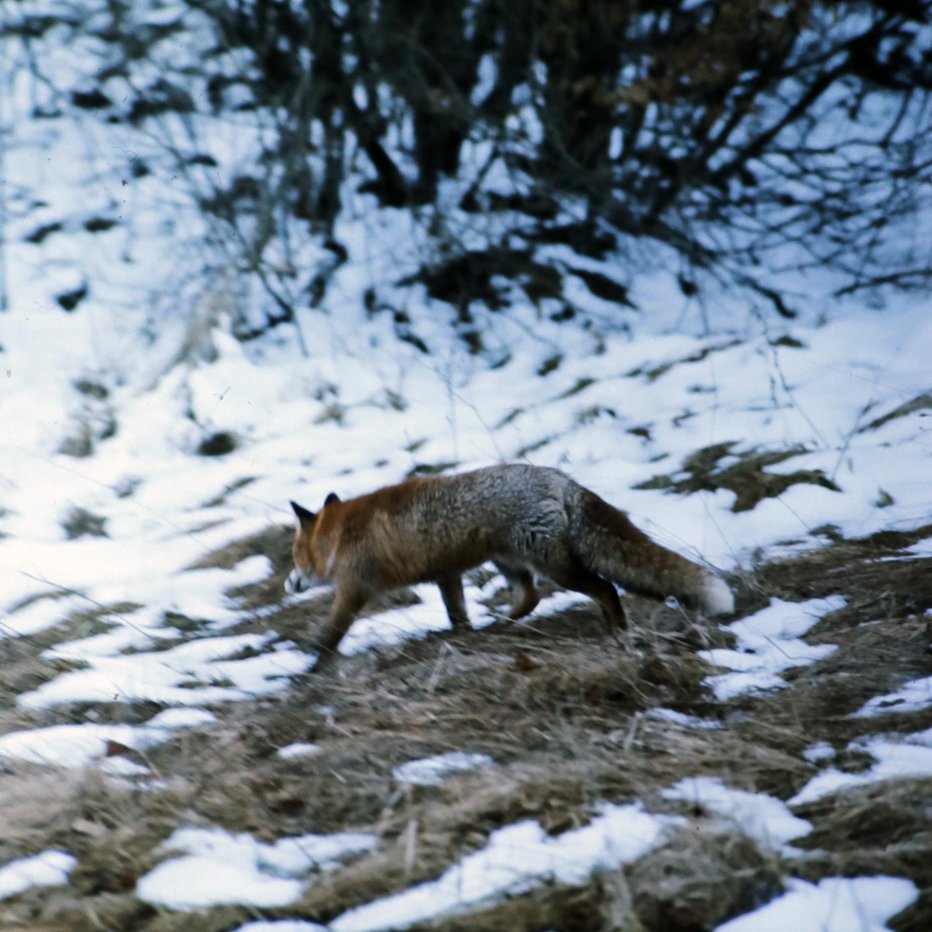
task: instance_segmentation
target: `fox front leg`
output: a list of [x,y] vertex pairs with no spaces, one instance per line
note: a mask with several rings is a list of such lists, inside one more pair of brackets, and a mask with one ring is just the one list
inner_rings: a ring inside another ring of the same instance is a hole
[[337,648],[358,613],[366,602],[366,595],[356,592],[337,591],[330,619],[319,636],[312,644],[312,649],[316,650],[317,657],[309,672],[318,672],[331,663],[336,654]]
[[462,578],[458,573],[451,576],[436,580],[452,627],[454,631],[468,630],[470,626],[465,601]]

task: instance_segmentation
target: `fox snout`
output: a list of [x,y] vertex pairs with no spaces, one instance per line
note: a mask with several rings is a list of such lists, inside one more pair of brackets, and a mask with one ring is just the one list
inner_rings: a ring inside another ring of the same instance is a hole
[[295,566],[289,574],[285,581],[284,587],[286,594],[295,594],[301,592],[304,588],[301,574]]
[[289,574],[285,582],[284,587],[286,594],[295,594],[300,593],[320,584],[319,580],[311,574],[304,573],[296,565]]

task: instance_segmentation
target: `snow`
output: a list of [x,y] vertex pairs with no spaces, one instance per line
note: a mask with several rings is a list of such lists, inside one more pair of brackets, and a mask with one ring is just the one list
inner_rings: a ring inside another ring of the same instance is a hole
[[64,616],[85,607],[81,599],[75,596],[65,596],[61,598],[49,597],[40,597],[15,612],[3,611],[0,615],[0,639],[35,634],[59,623]]
[[714,730],[722,727],[722,722],[710,719],[703,719],[671,709],[660,707],[653,707],[645,713],[647,718],[663,721],[687,728],[693,728],[701,730]]
[[373,849],[377,844],[374,836],[361,833],[343,833],[329,836],[307,835],[280,839],[272,845],[262,843],[245,833],[235,835],[220,829],[185,828],[176,830],[162,846],[163,851],[182,851],[184,856],[164,861],[137,881],[136,894],[141,900],[175,910],[197,909],[220,904],[238,904],[266,907],[284,906],[300,897],[307,883],[307,875],[313,870],[332,870],[344,859]]
[[728,668],[737,672],[708,676],[704,682],[712,688],[717,699],[723,701],[748,692],[758,692],[785,686],[785,681],[778,675],[785,670],[813,663],[831,654],[837,647],[830,644],[810,645],[800,638],[826,615],[843,607],[846,601],[840,595],[798,603],[790,603],[780,599],[771,599],[769,606],[748,617],[728,625],[726,629],[735,636],[737,649],[718,648],[699,652],[700,656],[715,666]]
[[[82,723],[76,724],[62,724],[10,732],[0,736],[0,758],[19,760],[27,763],[68,767],[83,767],[105,758],[111,741],[135,750],[143,750],[168,739],[174,730],[206,725],[216,717],[205,709],[168,709],[155,715],[143,725]],[[125,767],[127,763],[115,764],[111,758],[107,766]]]
[[816,775],[789,801],[790,805],[808,803],[851,787],[862,786],[889,779],[912,777],[923,778],[932,776],[932,728],[924,731],[900,736],[878,736],[857,740],[851,743],[850,748],[868,753],[875,759],[875,763],[864,771],[853,773],[830,768]]
[[891,877],[865,877],[856,879],[829,878],[813,884],[797,879],[788,879],[786,893],[755,911],[736,918],[717,927],[716,932],[783,932],[789,928],[797,932],[882,932],[888,928],[887,921],[911,903],[919,893],[912,881]]
[[835,757],[835,749],[827,742],[819,742],[805,748],[802,753],[802,757],[810,763],[815,764],[821,761],[831,759]]
[[65,852],[57,850],[47,850],[39,854],[12,861],[0,866],[0,900],[8,898],[35,886],[52,886],[66,884],[70,873],[78,863],[75,857]]
[[[363,617],[356,620],[339,646],[340,653],[347,656],[365,652],[375,647],[397,644],[414,637],[423,637],[432,632],[450,630],[450,624],[438,588],[434,585],[413,586],[413,593],[421,600],[417,604],[388,610],[373,616]],[[476,627],[493,620],[486,617],[485,607],[478,602],[479,591],[474,585],[463,585],[468,615]]]
[[300,920],[261,920],[252,922],[237,928],[234,932],[327,932],[327,927],[311,922]]
[[900,689],[886,695],[874,697],[866,702],[863,707],[854,714],[855,717],[871,717],[894,713],[906,713],[917,712],[932,706],[932,675],[905,683]]
[[303,742],[296,742],[289,745],[279,748],[276,753],[278,757],[288,760],[309,757],[319,753],[320,749],[319,745],[313,743]]
[[728,820],[739,830],[768,848],[778,850],[787,848],[787,843],[809,833],[812,823],[793,815],[782,801],[763,793],[755,793],[728,788],[719,778],[694,777],[682,780],[661,794],[665,797],[690,802]]
[[[327,372],[346,412],[344,423],[313,423],[320,413],[298,360],[276,345],[264,348],[266,359],[254,359],[220,329],[214,332],[218,358],[189,370],[175,369],[151,390],[115,389],[113,402],[122,429],[87,460],[78,462],[53,452],[73,408],[69,379],[82,375],[87,363],[56,354],[58,346],[95,345],[90,332],[79,333],[90,320],[75,314],[62,325],[76,333],[60,341],[27,327],[12,331],[0,318],[0,338],[8,357],[26,360],[50,384],[15,387],[0,402],[19,412],[37,389],[51,406],[46,433],[41,410],[15,427],[4,441],[11,451],[6,480],[4,530],[12,536],[0,540],[0,568],[12,583],[0,601],[2,632],[31,634],[95,604],[134,603],[144,606],[110,619],[116,630],[82,646],[92,670],[63,675],[25,703],[80,701],[113,695],[179,703],[186,699],[162,664],[111,656],[174,633],[164,620],[175,615],[201,620],[208,637],[244,618],[224,593],[269,576],[268,560],[254,556],[230,570],[190,570],[191,563],[217,546],[285,519],[289,496],[315,505],[334,487],[346,496],[398,478],[413,460],[397,451],[423,439],[417,460],[458,459],[466,466],[505,456],[547,437],[558,437],[534,454],[538,462],[570,463],[573,473],[628,509],[639,523],[663,542],[728,566],[750,547],[800,533],[824,520],[865,532],[865,503],[880,483],[857,471],[844,479],[845,495],[802,485],[741,515],[729,513],[730,493],[684,498],[629,488],[650,475],[658,450],[675,463],[699,444],[724,437],[714,424],[728,423],[729,436],[755,436],[761,442],[799,441],[799,423],[834,423],[842,394],[830,392],[824,380],[840,375],[825,327],[806,335],[819,346],[780,354],[780,366],[798,378],[795,403],[805,394],[806,418],[796,420],[796,405],[767,406],[770,358],[742,344],[666,372],[661,393],[653,383],[624,374],[687,356],[698,344],[692,336],[648,332],[634,341],[608,333],[609,351],[593,356],[584,339],[567,333],[566,348],[579,341],[580,359],[568,357],[542,384],[532,376],[543,354],[531,344],[517,347],[513,361],[502,370],[474,370],[467,359],[459,376],[400,357],[393,376],[356,366]],[[418,589],[422,604],[359,619],[341,646],[342,653],[357,653],[448,627],[435,587]],[[720,696],[779,685],[780,657],[801,645],[779,643],[757,661],[722,652],[711,655],[738,667],[713,685]],[[249,440],[244,448],[215,461],[193,455],[193,425],[181,417],[185,398],[205,423],[235,429]],[[311,657],[278,655],[274,669],[254,669],[254,684],[187,697],[195,702],[222,701],[272,689],[271,681],[307,666]],[[910,455],[897,456],[894,469],[913,469],[902,491],[891,481],[889,456],[881,462],[859,434],[857,457],[867,471],[883,468],[883,483],[899,502],[915,501],[920,488]],[[107,538],[80,538],[62,546],[59,519],[73,503],[106,516]],[[579,422],[579,411],[617,406],[620,392],[628,399],[623,424],[652,423],[650,442],[596,421]],[[696,380],[701,374],[715,381],[719,402],[677,428],[671,428]],[[905,384],[915,375],[908,355],[889,348],[885,356],[894,368],[884,378]],[[889,347],[892,330],[857,318],[846,321],[859,336]],[[473,622],[480,626],[494,619],[479,601],[489,593],[468,586],[467,597]],[[403,412],[377,400],[388,377],[408,403]],[[584,599],[575,594],[558,594],[537,609],[538,615]],[[246,476],[254,480],[217,507],[203,507]],[[52,328],[61,316],[51,310],[31,316]],[[839,327],[832,333],[849,353],[858,350]],[[428,424],[448,424],[446,438],[418,428]],[[829,645],[804,648],[805,660],[827,654]],[[804,465],[826,465],[824,453],[797,458]],[[761,393],[747,393],[751,372],[760,372]],[[583,378],[598,380],[569,398],[562,397]],[[842,371],[872,373],[874,362],[848,366]],[[883,427],[886,435],[904,433],[898,419]],[[75,643],[54,648],[61,654],[79,650]],[[79,593],[57,599],[58,585]],[[312,472],[304,464],[311,449],[316,463]],[[493,431],[510,411],[519,415]],[[356,347],[361,362],[375,358]],[[132,476],[132,495],[121,495]]]
[[921,540],[912,545],[904,550],[904,554],[914,557],[932,557],[932,536]]
[[486,754],[457,751],[420,759],[409,761],[394,768],[392,772],[394,779],[400,783],[424,786],[440,786],[447,775],[473,770],[494,765],[494,761]]
[[390,929],[404,929],[428,919],[438,919],[487,906],[506,896],[519,894],[544,881],[579,886],[595,871],[608,871],[641,857],[659,843],[668,828],[680,821],[669,817],[649,815],[638,805],[605,806],[589,825],[552,838],[534,821],[522,822],[494,831],[482,849],[465,857],[436,880],[420,884],[405,891],[350,910],[329,922],[331,932],[373,932]]
[[148,727],[156,727],[172,729],[196,727],[209,724],[216,721],[216,715],[207,710],[190,707],[172,708],[166,709],[154,716],[146,723]]
[[[374,648],[395,645],[411,639],[422,638],[433,632],[450,631],[450,624],[438,589],[433,583],[410,587],[419,600],[417,604],[386,610],[374,615],[357,618],[339,646],[339,652],[346,656],[363,653]],[[480,629],[500,620],[503,616],[486,607],[484,601],[502,584],[497,576],[482,588],[464,581],[464,595],[468,614],[473,628]],[[557,591],[541,600],[532,617],[543,617],[589,601],[587,597],[577,593]]]
[[305,670],[309,663],[309,655],[280,645],[267,653],[242,659],[227,659],[240,652],[267,646],[275,637],[275,632],[260,634],[196,638],[167,649],[116,655],[87,656],[88,668],[65,673],[32,691],[19,695],[18,704],[25,709],[43,709],[70,702],[121,702],[139,700],[182,705],[194,705],[247,699],[279,690],[284,677]]

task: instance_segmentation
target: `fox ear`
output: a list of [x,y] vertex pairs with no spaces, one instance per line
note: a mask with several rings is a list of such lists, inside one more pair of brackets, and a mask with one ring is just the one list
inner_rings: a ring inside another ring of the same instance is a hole
[[340,499],[335,492],[330,492],[327,496],[324,503],[324,507],[334,503],[340,503]]
[[316,519],[316,515],[295,502],[291,500],[290,504],[299,522],[302,527],[313,524]]

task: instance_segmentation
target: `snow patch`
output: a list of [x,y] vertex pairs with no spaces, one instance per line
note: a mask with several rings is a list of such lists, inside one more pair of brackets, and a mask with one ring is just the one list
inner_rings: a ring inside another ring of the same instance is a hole
[[450,752],[436,756],[409,761],[394,768],[392,772],[394,779],[400,783],[424,786],[440,786],[446,776],[493,765],[494,761],[487,755],[478,753]]
[[465,857],[436,880],[420,884],[405,891],[353,909],[332,920],[329,927],[334,932],[375,932],[379,930],[402,929],[432,919],[439,919],[488,906],[506,896],[519,894],[545,882],[582,885],[593,872],[611,870],[642,857],[658,843],[669,827],[682,821],[671,817],[649,815],[637,804],[623,806],[606,805],[588,826],[550,838],[535,821],[521,822],[493,832],[484,848]]
[[699,652],[699,656],[715,666],[728,668],[736,672],[709,676],[704,682],[713,689],[717,699],[724,701],[742,694],[780,688],[787,684],[778,674],[787,669],[807,665],[824,658],[836,650],[836,644],[809,645],[801,638],[824,616],[845,606],[845,599],[839,595],[798,603],[772,598],[769,606],[726,627],[736,638],[737,649],[718,648]]
[[304,920],[258,920],[236,928],[233,932],[328,932],[328,927]]
[[717,927],[716,932],[784,932],[790,928],[795,932],[885,932],[888,920],[914,901],[919,893],[915,885],[908,879],[881,876],[861,878],[828,878],[814,884],[797,879],[788,879],[786,893],[760,908]]
[[[74,768],[87,766],[107,757],[108,748],[113,743],[140,751],[166,740],[174,730],[202,725],[216,720],[212,712],[201,709],[166,709],[142,725],[85,723],[56,725],[10,732],[0,736],[0,758],[15,759],[28,763]],[[126,774],[140,766],[116,755],[105,762],[108,771]]]
[[278,636],[273,630],[265,633],[194,639],[168,649],[113,656],[84,656],[89,668],[65,673],[35,690],[19,695],[17,702],[20,707],[29,710],[44,709],[71,702],[109,702],[148,701],[174,705],[197,705],[247,699],[282,689],[284,677],[306,670],[309,660],[308,655],[292,649],[278,649],[241,659],[225,659],[240,652],[261,650]]
[[701,730],[715,730],[723,727],[722,722],[712,719],[703,719],[671,709],[662,707],[654,707],[649,709],[644,713],[646,718],[663,721],[689,728],[693,728]]
[[893,713],[909,713],[921,711],[932,706],[932,675],[908,682],[894,692],[885,695],[872,698],[859,710],[853,713],[853,717],[870,717]]
[[776,850],[785,849],[789,841],[805,835],[811,830],[811,823],[792,814],[785,803],[769,795],[738,790],[727,787],[719,778],[694,777],[682,780],[661,794],[666,798],[686,801],[699,806],[731,822],[743,833],[769,848]]
[[831,768],[816,775],[789,801],[790,806],[811,802],[849,787],[865,785],[885,780],[906,777],[919,778],[932,776],[932,728],[924,731],[902,736],[880,736],[862,739],[851,743],[850,748],[866,752],[875,758],[875,763],[865,771],[854,773],[846,772]]
[[280,758],[288,760],[313,756],[319,753],[320,749],[319,745],[313,743],[303,742],[296,742],[289,745],[282,747],[277,750],[276,755]]
[[59,850],[50,849],[34,856],[11,861],[0,867],[0,900],[16,895],[34,886],[53,886],[67,884],[70,873],[78,863],[76,858],[70,854]]
[[804,749],[801,756],[808,762],[814,764],[824,760],[828,760],[835,757],[835,751],[831,744],[827,742],[819,742]]
[[932,536],[919,541],[905,549],[904,553],[908,554],[912,556],[925,558],[932,557]]
[[267,908],[287,905],[301,896],[311,870],[332,870],[345,858],[372,850],[378,844],[374,835],[359,833],[344,833],[332,835],[307,835],[282,839],[271,845],[262,843],[245,833],[235,835],[220,829],[187,828],[176,830],[159,849],[163,851],[182,851],[185,855],[162,863],[137,881],[136,895],[144,901],[178,911],[224,904],[236,904]]

